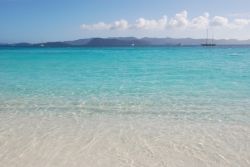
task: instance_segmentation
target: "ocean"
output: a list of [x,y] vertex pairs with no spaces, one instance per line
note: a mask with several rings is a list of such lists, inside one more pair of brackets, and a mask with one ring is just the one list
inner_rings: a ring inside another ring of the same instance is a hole
[[0,48],[0,163],[4,166],[99,166],[142,166],[146,167],[177,166],[250,166],[250,47],[217,47],[208,48],[198,47],[162,47],[98,48]]

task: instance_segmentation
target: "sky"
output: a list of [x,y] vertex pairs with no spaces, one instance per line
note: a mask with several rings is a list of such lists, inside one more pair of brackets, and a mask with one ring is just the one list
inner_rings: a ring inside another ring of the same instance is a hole
[[250,0],[0,0],[0,43],[33,42],[60,41],[71,40],[94,37],[123,37],[127,36],[142,37],[166,37],[181,38],[185,37],[198,38],[206,38],[206,30],[208,28],[209,36],[218,39],[224,38],[229,39],[233,38],[238,39],[250,39]]

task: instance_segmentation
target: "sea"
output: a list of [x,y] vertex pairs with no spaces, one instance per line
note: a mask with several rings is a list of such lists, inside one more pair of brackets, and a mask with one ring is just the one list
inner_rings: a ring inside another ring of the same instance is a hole
[[0,166],[13,167],[25,166],[30,167],[69,167],[87,166],[92,167],[133,167],[158,167],[215,166],[250,167],[250,47],[244,46],[227,46],[205,47],[161,47],[69,48],[40,48],[4,47],[0,48]]

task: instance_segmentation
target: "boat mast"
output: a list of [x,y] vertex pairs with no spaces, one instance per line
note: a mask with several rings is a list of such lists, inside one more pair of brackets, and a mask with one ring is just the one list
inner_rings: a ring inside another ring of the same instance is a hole
[[206,44],[208,44],[208,28],[206,31]]
[[214,35],[212,30],[212,38],[209,39],[209,38],[208,34],[209,36],[208,31],[208,27],[206,30],[206,38],[205,43],[201,44],[203,46],[216,46],[216,44],[214,42]]
[[214,33],[212,28],[212,44],[214,44]]

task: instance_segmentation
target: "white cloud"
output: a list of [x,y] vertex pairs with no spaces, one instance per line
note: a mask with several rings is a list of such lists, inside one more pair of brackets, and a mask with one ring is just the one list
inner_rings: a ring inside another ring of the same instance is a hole
[[239,18],[250,18],[250,12],[243,12],[241,13],[235,13],[229,14],[230,17]]
[[228,18],[220,16],[215,16],[211,21],[210,25],[216,27],[225,27],[231,29],[239,29],[244,27],[250,24],[250,19],[235,19],[230,22]]
[[111,24],[111,29],[115,29],[124,30],[129,28],[129,26],[128,21],[127,21],[123,19],[122,19],[118,21],[116,21],[114,22],[112,26]]
[[169,27],[177,27],[181,28],[179,27],[184,27],[188,26],[189,20],[188,22],[187,16],[188,14],[186,10],[185,10],[181,12],[176,14],[174,18],[170,19],[169,23],[168,24]]
[[99,23],[89,25],[87,24],[82,24],[81,27],[83,30],[107,30],[111,28],[111,25],[109,24],[107,24],[103,22],[99,22]]
[[227,26],[229,21],[228,22],[228,18],[220,16],[215,16],[211,21],[210,25],[212,26],[216,26],[214,27],[219,26]]
[[134,26],[135,28],[140,29],[165,29],[165,28],[167,24],[167,17],[165,16],[164,15],[161,19],[157,20],[149,20],[142,18],[138,18],[140,19],[136,20],[136,22]]
[[169,22],[166,15],[159,19],[150,19],[140,18],[135,21],[135,23],[130,23],[126,20],[123,19],[109,23],[100,22],[95,24],[82,24],[81,27],[84,30],[126,30],[130,29],[145,30],[154,30],[175,29],[181,29],[179,28],[186,29],[194,30],[197,29],[205,29],[211,26],[211,27],[232,29],[233,28],[242,28],[250,24],[250,19],[237,18],[233,20],[229,20],[229,18],[221,16],[215,16],[211,18],[210,19],[209,13],[205,13],[202,15],[188,19],[188,12],[185,10],[181,12],[176,14],[175,15],[175,16],[169,19]]
[[113,23],[109,24],[102,22],[101,22],[94,24],[89,24],[91,25],[86,24],[82,24],[81,27],[84,30],[109,30],[113,29],[120,30],[124,30],[128,28],[129,26],[128,22],[126,20],[122,19],[117,21],[116,21]]
[[203,16],[199,16],[194,18],[190,21],[189,25],[191,28],[204,29],[208,27],[209,23],[209,13],[204,13],[204,14]]
[[249,23],[250,25],[250,19],[234,19],[234,20],[231,25],[233,28],[241,28],[248,25]]

